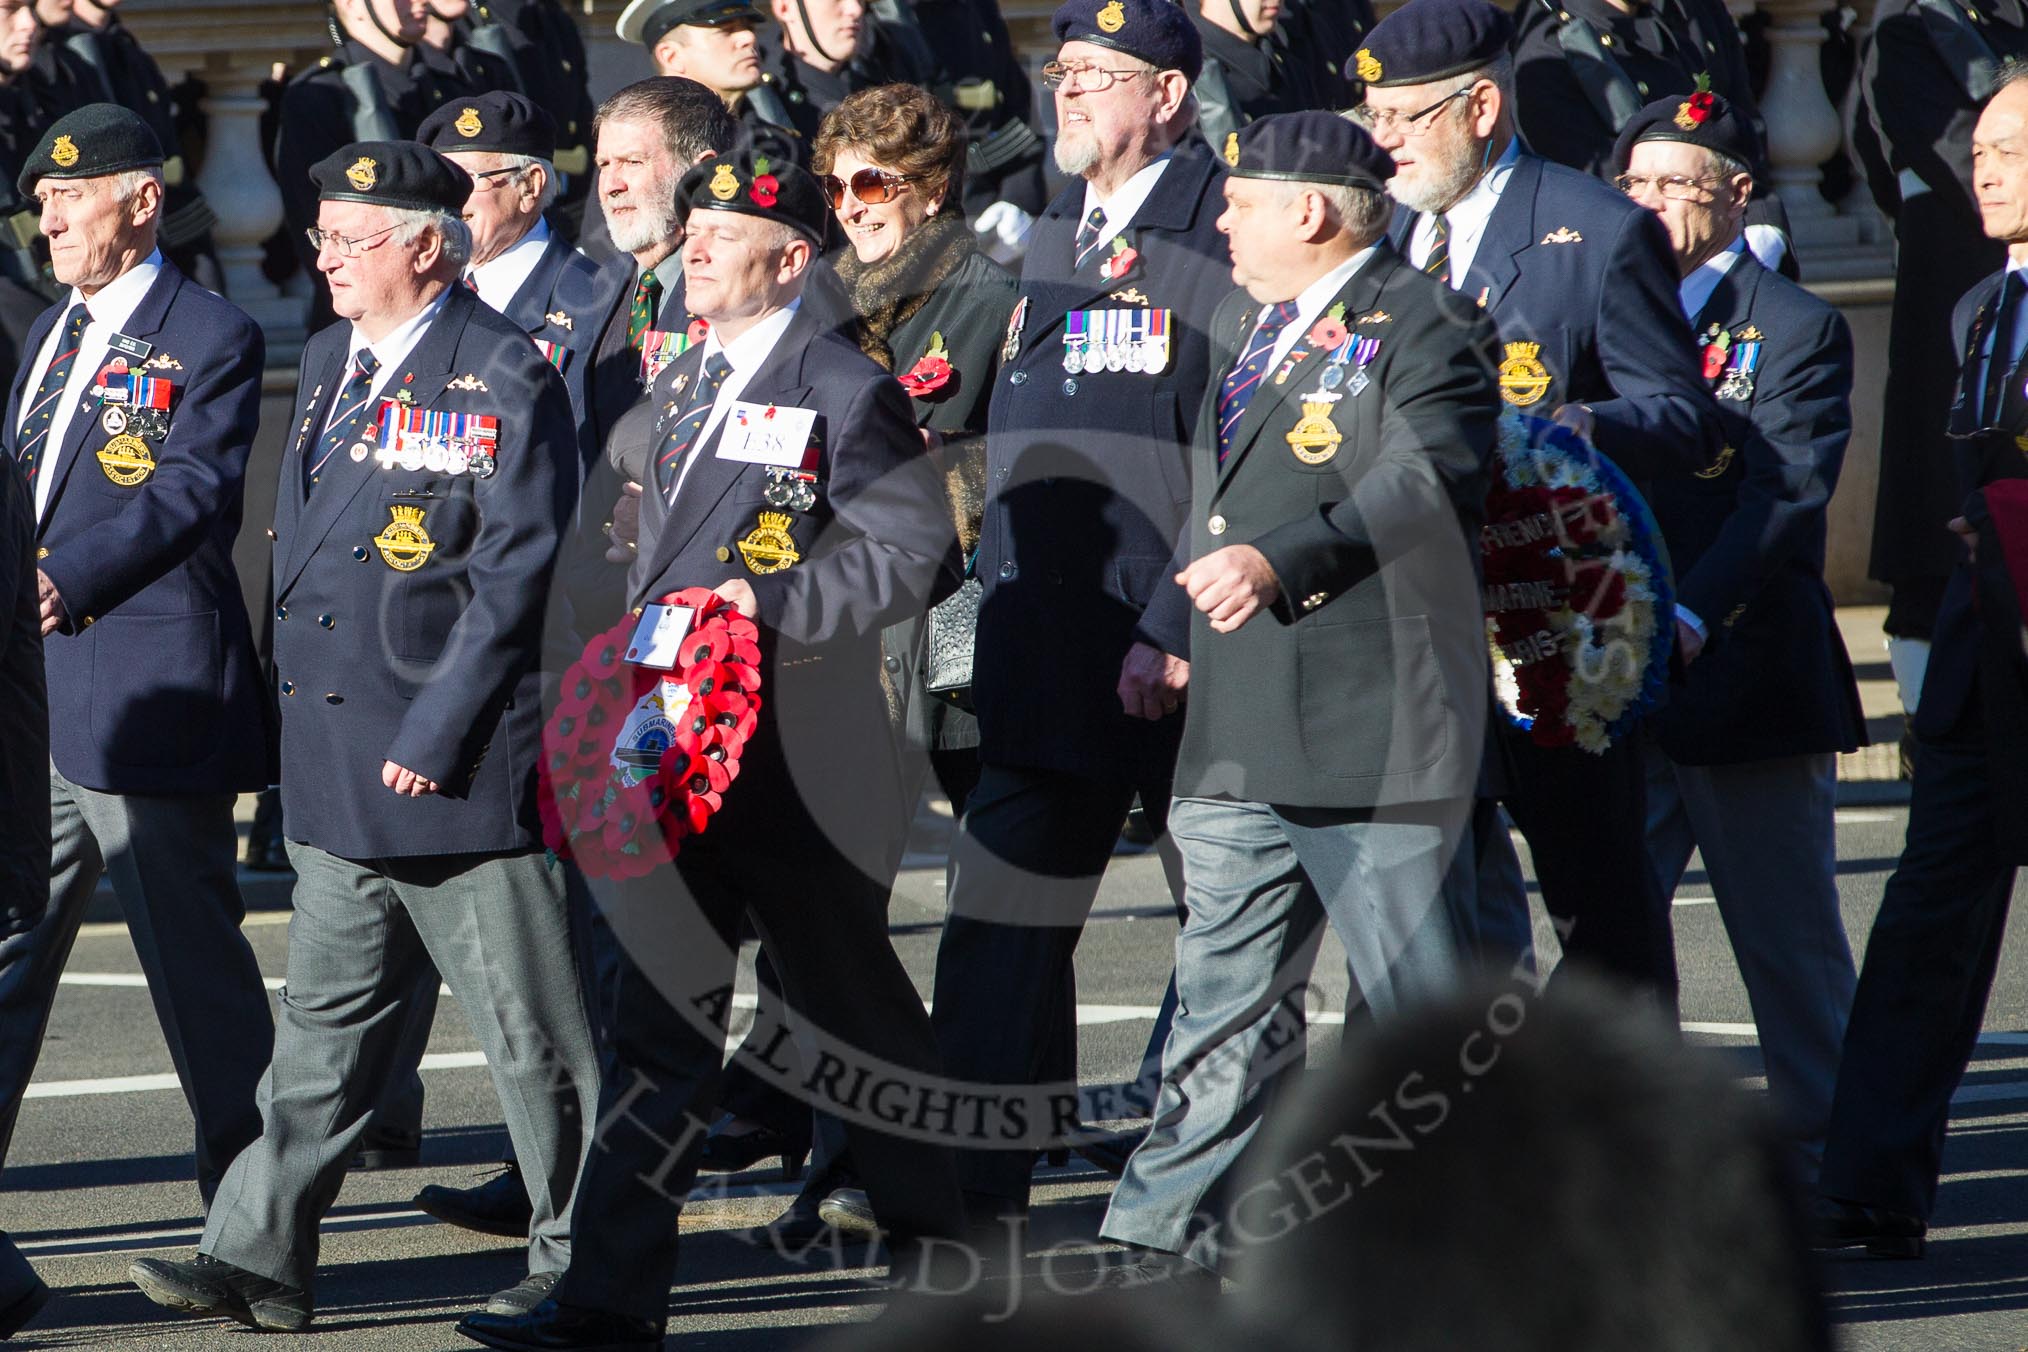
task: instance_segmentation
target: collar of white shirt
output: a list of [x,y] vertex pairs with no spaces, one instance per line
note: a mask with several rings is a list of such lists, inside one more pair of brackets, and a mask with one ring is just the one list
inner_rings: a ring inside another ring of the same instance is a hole
[[1088,180],[1085,185],[1083,209],[1079,218],[1080,225],[1095,207],[1103,207],[1107,223],[1101,230],[1095,247],[1103,247],[1128,226],[1149,197],[1172,158],[1173,153],[1167,153],[1142,168],[1108,198],[1100,198],[1095,187]]
[[1734,241],[1730,246],[1702,264],[1679,283],[1679,303],[1687,319],[1694,321],[1716,290],[1720,282],[1738,261],[1745,251],[1745,241],[1743,237]]
[[[746,385],[768,358],[786,332],[800,306],[800,297],[782,309],[763,318],[729,343],[721,343],[716,325],[710,328],[700,363],[722,354],[732,369],[717,393],[696,444],[701,446],[744,392]],[[682,485],[699,457],[693,454],[684,456],[674,493],[680,495]]]
[[538,217],[534,226],[518,241],[493,259],[470,270],[469,275],[477,288],[480,299],[493,309],[504,313],[540,262],[549,243],[550,231],[546,221]]
[[[447,287],[417,313],[376,342],[368,343],[355,325],[351,330],[345,368],[340,380],[349,379],[361,350],[371,350],[378,363],[369,391],[369,398],[377,396],[391,378],[399,365],[406,360],[427,329],[448,302],[450,291]],[[327,414],[327,420],[338,412],[338,401],[334,396]]]
[[[1296,343],[1322,316],[1332,300],[1355,273],[1363,266],[1374,251],[1372,245],[1358,251],[1342,263],[1310,284],[1296,299],[1298,315],[1295,321],[1283,330],[1271,355],[1269,366],[1275,366],[1285,359]],[[1347,328],[1356,320],[1356,316],[1346,316]],[[1268,307],[1262,306],[1257,318],[1265,316]]]
[[[1495,163],[1444,215],[1448,236],[1451,287],[1455,290],[1462,287],[1490,218],[1520,157],[1519,138],[1511,142]],[[1436,213],[1422,213],[1414,230],[1412,257],[1418,267],[1423,267],[1433,243]]]

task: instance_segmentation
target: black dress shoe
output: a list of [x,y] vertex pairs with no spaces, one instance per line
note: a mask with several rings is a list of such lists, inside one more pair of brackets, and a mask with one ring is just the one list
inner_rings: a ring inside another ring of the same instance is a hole
[[356,1171],[386,1171],[417,1167],[420,1163],[420,1134],[371,1126],[362,1138],[350,1167]]
[[818,1216],[832,1227],[850,1234],[871,1237],[879,1235],[882,1230],[865,1191],[854,1187],[840,1187],[830,1192],[817,1207]]
[[477,1186],[461,1189],[432,1184],[420,1190],[410,1203],[417,1209],[439,1220],[475,1232],[512,1238],[527,1237],[532,1218],[532,1206],[516,1161],[505,1161],[501,1171]]
[[549,1298],[525,1315],[507,1316],[484,1313],[468,1316],[455,1327],[458,1333],[485,1346],[510,1352],[646,1352],[661,1349],[666,1323],[563,1304]]
[[45,1306],[51,1298],[51,1292],[22,1254],[4,1235],[0,1235],[0,1339],[10,1338]]
[[562,1275],[559,1271],[531,1272],[514,1286],[494,1294],[483,1307],[487,1314],[515,1316],[529,1314],[546,1299]]
[[1909,1214],[1828,1198],[1818,1198],[1812,1222],[1810,1247],[1823,1251],[1863,1249],[1868,1256],[1892,1259],[1915,1259],[1923,1256],[1926,1245],[1926,1222]]
[[1216,1295],[1222,1293],[1223,1282],[1219,1275],[1178,1255],[1151,1249],[1136,1249],[1126,1256],[1128,1261],[1111,1264],[1103,1268],[1097,1289],[1130,1289],[1162,1286],[1170,1290]]
[[702,1172],[743,1172],[772,1157],[780,1157],[782,1164],[782,1176],[787,1181],[795,1181],[801,1177],[811,1146],[809,1131],[794,1136],[762,1125],[743,1132],[731,1133],[717,1130],[705,1140],[697,1167]]
[[732,1237],[740,1242],[764,1249],[770,1249],[787,1257],[799,1257],[804,1250],[823,1245],[831,1236],[831,1227],[819,1214],[820,1199],[806,1192],[794,1199],[787,1209],[767,1224],[732,1231]]
[[199,1252],[192,1260],[140,1259],[130,1265],[129,1278],[149,1299],[169,1309],[185,1313],[225,1315],[251,1327],[273,1331],[300,1331],[311,1322],[315,1304],[307,1291],[272,1280]]
[[265,789],[258,795],[247,844],[244,866],[250,870],[265,872],[286,872],[292,869],[281,834],[282,814],[279,791]]
[[1115,1178],[1123,1177],[1129,1158],[1147,1136],[1145,1128],[1125,1131],[1094,1133],[1087,1139],[1073,1143],[1072,1147],[1079,1156],[1097,1168]]

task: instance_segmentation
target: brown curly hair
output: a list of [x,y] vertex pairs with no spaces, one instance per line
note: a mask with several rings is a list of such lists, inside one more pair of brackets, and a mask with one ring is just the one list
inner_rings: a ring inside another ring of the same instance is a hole
[[951,109],[919,86],[897,83],[860,90],[846,97],[824,117],[813,147],[811,164],[814,174],[829,174],[838,151],[850,148],[875,165],[912,179],[927,201],[949,201],[958,195],[966,142],[963,124]]

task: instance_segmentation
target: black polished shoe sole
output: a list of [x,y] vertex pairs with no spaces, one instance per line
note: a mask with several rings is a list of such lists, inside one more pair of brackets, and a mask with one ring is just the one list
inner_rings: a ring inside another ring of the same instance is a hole
[[[494,1335],[490,1330],[472,1327],[470,1319],[459,1321],[454,1332],[483,1346],[506,1352],[531,1352],[537,1345]],[[651,1343],[635,1341],[586,1343],[571,1347],[568,1352],[641,1352],[646,1348],[659,1348],[663,1340],[658,1339]]]
[[0,1310],[0,1340],[9,1339],[39,1313],[51,1301],[52,1293],[48,1286],[38,1281],[34,1287],[18,1298],[4,1310]]
[[455,1191],[434,1186],[422,1190],[410,1202],[415,1209],[440,1221],[469,1231],[506,1238],[527,1238],[533,1210],[524,1209],[517,1218],[482,1213],[463,1208],[456,1199],[460,1195]]
[[866,1237],[879,1236],[883,1229],[871,1208],[837,1200],[833,1197],[826,1197],[819,1205],[817,1215],[824,1223],[844,1233]]
[[1839,1259],[1915,1260],[1923,1258],[1926,1250],[1926,1236],[1870,1235],[1834,1240],[1824,1239],[1814,1242],[1812,1247],[1825,1257]]
[[201,1293],[195,1288],[185,1285],[171,1273],[157,1268],[144,1259],[129,1265],[129,1279],[157,1304],[180,1313],[223,1315],[254,1329],[275,1332],[296,1332],[308,1326],[314,1316],[300,1311],[283,1310],[280,1317],[266,1318],[231,1291],[225,1291],[223,1302],[212,1302],[208,1290]]

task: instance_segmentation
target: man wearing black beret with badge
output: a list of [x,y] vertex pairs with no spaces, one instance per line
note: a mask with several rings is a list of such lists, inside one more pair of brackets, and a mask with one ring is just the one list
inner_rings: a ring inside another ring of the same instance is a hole
[[1164,1050],[1154,1128],[1127,1164],[1101,1233],[1143,1252],[1108,1276],[1118,1284],[1207,1277],[1225,1261],[1223,1177],[1257,1130],[1275,1081],[1304,1062],[1277,1024],[1284,1001],[1301,1002],[1322,922],[1340,938],[1367,1011],[1385,1018],[1449,993],[1470,956],[1471,929],[1447,909],[1445,879],[1467,830],[1483,739],[1487,662],[1474,559],[1496,412],[1493,324],[1471,304],[1408,264],[1386,240],[1392,160],[1357,125],[1326,111],[1264,117],[1235,134],[1220,226],[1229,238],[1235,291],[1214,319],[1215,374],[1194,442],[1187,565],[1177,579],[1191,600],[1191,688],[1168,823],[1183,861],[1187,914],[1175,953],[1179,1010]]
[[285,445],[274,535],[274,681],[281,714],[285,831],[297,880],[274,1056],[259,1094],[266,1131],[240,1154],[218,1189],[194,1260],[140,1259],[129,1272],[146,1295],[173,1310],[221,1314],[263,1329],[300,1330],[312,1319],[319,1225],[396,1063],[416,974],[434,962],[471,1024],[490,1067],[532,1206],[527,1279],[491,1302],[505,1310],[532,1306],[568,1261],[571,1192],[590,1142],[599,1076],[559,861],[545,855],[535,803],[542,712],[537,666],[544,601],[558,540],[574,506],[578,455],[563,383],[521,331],[458,284],[471,239],[460,217],[472,180],[439,153],[407,141],[348,144],[311,169],[321,202],[312,241],[342,323],[313,336],[302,358],[299,416]]
[[89,899],[103,876],[119,895],[195,1125],[199,1192],[208,1199],[234,1156],[260,1132],[253,1091],[267,1060],[272,1020],[257,963],[239,927],[245,911],[236,880],[235,796],[272,782],[272,730],[231,551],[239,531],[244,473],[258,418],[264,346],[259,330],[242,312],[187,279],[158,252],[163,153],[150,128],[130,110],[99,102],[58,119],[28,158],[17,187],[40,205],[54,276],[69,292],[37,320],[12,388],[0,442],[25,481],[36,524],[38,582],[52,726],[48,776],[54,834],[49,905],[38,923],[0,940],[0,1150],[10,1135],[42,1041],[58,980]]
[[[1073,953],[1136,794],[1158,834],[1167,805],[1188,675],[1188,600],[1171,580],[1190,502],[1189,451],[1211,372],[1207,326],[1228,289],[1224,246],[1215,228],[1225,165],[1192,131],[1191,86],[1202,66],[1202,43],[1187,13],[1167,0],[1068,0],[1052,18],[1060,51],[1041,71],[1057,102],[1056,166],[1072,180],[1034,223],[989,408],[986,505],[975,567],[985,591],[978,620],[972,697],[980,721],[982,772],[953,851],[948,919],[938,954],[934,1022],[953,1075],[1033,1094],[1062,1055]],[[967,1152],[960,1162],[974,1209],[983,1218],[1024,1212],[1034,1150],[1060,1132],[1041,1120],[1034,1140]]]
[[[1403,206],[1390,237],[1411,262],[1489,312],[1500,332],[1498,387],[1507,405],[1575,429],[1639,485],[1665,473],[1687,474],[1706,468],[1720,454],[1722,427],[1678,303],[1676,265],[1660,222],[1605,183],[1525,152],[1515,132],[1509,17],[1485,0],[1411,0],[1376,27],[1354,57],[1367,91],[1357,115],[1397,163],[1389,191]],[[1599,754],[1573,746],[1544,747],[1500,717],[1490,740],[1489,780],[1530,845],[1545,904],[1558,923],[1565,956],[1674,1000],[1676,976],[1669,916],[1644,848],[1643,772],[1637,747],[1625,737]],[[1518,861],[1489,796],[1476,823],[1481,938],[1502,963],[1529,951],[1530,934]]]
[[473,186],[462,216],[474,239],[464,281],[480,299],[528,333],[538,350],[562,375],[581,434],[580,453],[586,468],[597,454],[587,400],[593,349],[614,302],[595,265],[548,225],[545,213],[558,196],[562,183],[554,165],[555,129],[549,114],[520,93],[494,92],[448,102],[424,120],[416,140],[440,153],[471,175]]
[[1798,1178],[1813,1179],[1821,1153],[1855,976],[1835,878],[1836,755],[1865,741],[1858,692],[1823,578],[1827,510],[1851,431],[1852,345],[1838,310],[1762,266],[1750,252],[1744,229],[1759,135],[1739,109],[1720,96],[1659,99],[1638,112],[1621,134],[1614,163],[1622,191],[1663,220],[1678,262],[1682,310],[1695,329],[1726,432],[1725,450],[1697,475],[1658,477],[1650,499],[1675,573],[1677,639],[1685,674],[1639,736],[1647,779],[1648,844],[1665,900],[1673,895],[1694,850],[1699,850],[1752,1002],[1773,1100],[1795,1145]]
[[710,331],[659,375],[649,397],[658,412],[629,602],[652,623],[686,621],[653,603],[685,587],[708,587],[758,624],[763,678],[760,719],[708,833],[684,839],[671,867],[593,889],[623,948],[613,1026],[616,1064],[597,1120],[605,1125],[578,1189],[575,1257],[552,1297],[527,1316],[472,1315],[458,1330],[490,1348],[659,1348],[678,1257],[678,1221],[712,1114],[725,1034],[710,1012],[732,986],[743,910],[772,956],[799,1040],[818,1048],[819,1072],[794,1082],[841,1120],[898,1271],[912,1275],[920,1239],[955,1239],[964,1224],[951,1149],[934,1129],[872,1112],[867,1079],[931,1097],[942,1085],[927,1015],[888,939],[886,909],[909,816],[891,746],[880,679],[882,629],[923,609],[956,581],[955,546],[935,462],[925,455],[902,387],[805,307],[801,294],[828,216],[818,185],[805,171],[742,152],[695,165],[678,187],[686,300]]

